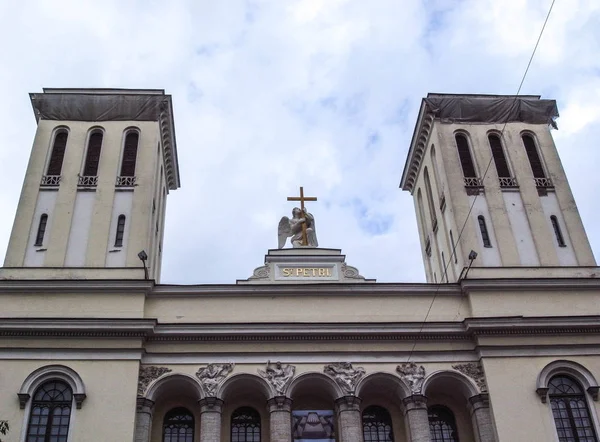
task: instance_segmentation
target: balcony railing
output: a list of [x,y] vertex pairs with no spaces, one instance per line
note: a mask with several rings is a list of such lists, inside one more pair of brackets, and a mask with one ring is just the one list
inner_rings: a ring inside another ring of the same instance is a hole
[[534,178],[534,180],[536,187],[541,188],[550,188],[554,187],[551,179],[549,178]]
[[83,176],[79,175],[78,178],[78,186],[83,187],[96,187],[98,182],[98,177],[96,176]]
[[499,177],[499,183],[501,188],[505,188],[518,187],[518,184],[516,178],[512,177]]
[[59,175],[43,175],[42,178],[41,182],[41,186],[59,186],[61,178],[61,176]]
[[132,187],[134,186],[136,181],[136,177],[134,176],[117,176],[116,181],[116,186],[119,187]]
[[480,178],[476,177],[465,177],[464,180],[465,186],[468,187],[482,187],[482,181]]

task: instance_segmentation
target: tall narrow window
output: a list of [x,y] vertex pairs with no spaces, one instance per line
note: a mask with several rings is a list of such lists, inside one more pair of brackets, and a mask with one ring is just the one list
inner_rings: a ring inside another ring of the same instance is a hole
[[497,172],[499,178],[507,178],[511,177],[511,176],[507,161],[502,145],[500,138],[497,134],[489,134],[488,139],[495,164]]
[[459,442],[455,418],[451,410],[443,406],[437,405],[438,406],[433,406],[428,409],[429,426],[431,442]]
[[231,442],[261,442],[261,427],[260,416],[258,412],[252,408],[248,407],[242,407],[237,409],[232,413],[231,422]]
[[119,215],[117,223],[116,233],[115,240],[115,247],[121,247],[123,246],[123,242],[125,226],[126,219],[125,215]]
[[452,253],[454,257],[454,262],[457,263],[457,253],[456,246],[454,240],[452,231],[450,229],[449,233],[452,247]]
[[429,176],[428,171],[426,166],[424,169],[424,179],[425,187],[427,195],[427,200],[432,227],[432,230],[437,231],[437,220],[435,212],[435,208]]
[[560,375],[551,379],[548,385],[550,391],[548,391],[559,442],[597,442],[597,440],[584,393],[580,385],[568,376]]
[[480,215],[479,217],[478,215],[478,222],[481,234],[484,247],[492,247],[487,227],[484,217]]
[[120,175],[121,176],[131,177],[135,176],[136,161],[138,148],[139,134],[135,131],[129,131],[126,136],[124,145]]
[[566,247],[566,244],[563,237],[561,229],[556,216],[552,215],[550,218],[554,231],[557,241],[559,247]]
[[97,176],[102,144],[103,136],[102,132],[97,131],[91,134],[89,138],[87,151],[83,174],[85,176]]
[[35,393],[32,402],[26,441],[29,442],[66,442],[68,434],[72,403],[72,391],[68,385],[59,381],[49,381],[40,386]]
[[47,214],[41,214],[37,232],[36,239],[34,246],[42,246],[45,234],[47,224],[48,216]]
[[545,174],[541,159],[534,140],[532,136],[528,134],[522,135],[522,140],[528,157],[533,174],[534,178],[545,178]]
[[163,423],[163,442],[194,442],[194,416],[185,408],[180,407],[170,410],[165,416]]
[[63,161],[67,142],[68,134],[67,130],[61,130],[56,133],[49,162],[48,164],[47,175],[52,176],[57,176],[61,175]]
[[447,283],[448,282],[447,273],[447,266],[445,260],[444,253],[442,250],[441,255],[442,260],[441,267],[442,282],[444,282],[444,277]]
[[474,164],[469,147],[469,144],[466,136],[460,133],[455,134],[455,139],[460,160],[463,172],[464,178],[475,178],[476,174]]
[[392,422],[390,414],[385,408],[378,406],[369,406],[364,410],[362,415],[363,435],[364,442],[393,442],[394,438],[392,428]]

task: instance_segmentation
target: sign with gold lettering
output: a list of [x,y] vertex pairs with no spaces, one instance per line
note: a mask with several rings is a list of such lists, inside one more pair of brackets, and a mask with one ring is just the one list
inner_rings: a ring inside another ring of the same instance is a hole
[[336,265],[326,265],[304,266],[279,264],[276,266],[275,279],[278,280],[338,280],[339,278]]

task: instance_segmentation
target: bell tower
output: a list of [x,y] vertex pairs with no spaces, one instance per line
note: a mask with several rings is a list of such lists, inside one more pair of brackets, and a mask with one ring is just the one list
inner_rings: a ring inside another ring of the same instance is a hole
[[560,266],[596,266],[595,260],[550,130],[558,113],[556,101],[529,96],[429,94],[422,102],[401,181],[401,188],[410,192],[414,198],[424,263],[428,282],[453,282],[459,280],[462,270],[470,264],[468,256],[471,250],[478,253],[472,267],[496,268],[517,267],[550,268]]
[[[180,186],[171,96],[159,90],[87,89],[44,89],[42,93],[30,93],[37,128],[3,268],[0,276],[7,278],[53,279],[70,278],[93,279],[141,279],[145,277],[144,266],[150,279],[160,280],[164,225],[167,194]],[[138,255],[146,257],[143,263]]]

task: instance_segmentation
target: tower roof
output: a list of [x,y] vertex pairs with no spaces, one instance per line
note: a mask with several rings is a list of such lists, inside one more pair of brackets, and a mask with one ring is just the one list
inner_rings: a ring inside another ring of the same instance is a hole
[[42,93],[31,93],[30,97],[36,121],[41,119],[52,120],[87,121],[99,122],[106,121],[159,121],[161,139],[164,149],[166,175],[169,189],[173,190],[180,187],[180,183],[172,102],[171,95],[166,95],[163,89],[102,89],[92,88],[88,89],[66,88],[44,88]]

